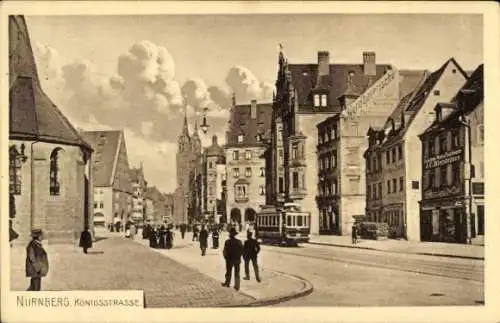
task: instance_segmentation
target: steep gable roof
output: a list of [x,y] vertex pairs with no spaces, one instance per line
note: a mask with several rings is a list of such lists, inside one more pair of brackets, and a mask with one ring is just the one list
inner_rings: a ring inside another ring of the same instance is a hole
[[88,150],[92,149],[90,145],[82,138],[78,132],[52,101],[43,91],[40,84],[35,61],[24,16],[9,16],[9,83],[10,87],[9,100],[9,138],[16,139],[35,140],[79,146]]
[[333,107],[333,111],[340,112],[340,103],[337,99],[346,92],[348,88],[348,81],[349,73],[353,73],[352,79],[352,88],[351,90],[359,94],[363,93],[366,89],[378,80],[391,66],[387,64],[376,64],[376,76],[366,76],[362,64],[329,64],[329,75],[325,77],[320,78],[320,84],[317,84],[318,80],[318,64],[288,64],[291,75],[291,79],[298,96],[299,112],[309,112],[313,105],[313,90],[325,90],[329,92],[328,99],[328,106]]
[[[227,146],[240,146],[257,145],[261,144],[257,139],[258,134],[265,136],[270,132],[272,113],[272,103],[257,103],[257,115],[255,119],[251,119],[251,105],[237,105],[232,109],[231,114],[232,114],[231,121],[227,135]],[[238,135],[244,134],[244,139],[242,143],[238,143]]]
[[113,185],[114,176],[113,172],[114,168],[115,160],[117,156],[117,152],[120,147],[120,137],[122,134],[120,130],[112,130],[108,131],[88,131],[81,133],[84,137],[91,145],[94,151],[93,162],[93,176],[94,186],[101,187],[108,187]]

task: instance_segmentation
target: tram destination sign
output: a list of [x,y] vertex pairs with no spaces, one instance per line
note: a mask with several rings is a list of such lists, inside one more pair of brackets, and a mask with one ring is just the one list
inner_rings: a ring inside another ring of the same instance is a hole
[[456,149],[458,150],[450,151],[440,155],[434,156],[425,160],[424,161],[424,169],[429,169],[452,163],[461,160],[463,151],[462,149]]

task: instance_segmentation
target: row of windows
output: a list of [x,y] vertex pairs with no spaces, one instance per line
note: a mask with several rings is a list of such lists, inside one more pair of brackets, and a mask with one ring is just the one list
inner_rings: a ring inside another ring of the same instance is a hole
[[386,223],[390,226],[398,226],[403,223],[403,211],[399,210],[399,211],[395,210],[393,211],[386,211],[382,214],[378,214],[381,212],[373,212],[369,213],[372,220],[372,221],[382,223]]
[[430,169],[424,171],[424,187],[427,189],[458,185],[461,183],[461,163],[462,162],[458,161],[453,163],[436,168]]
[[[387,166],[388,165],[395,163],[398,161],[403,159],[403,153],[402,144],[392,147],[392,149],[387,150],[385,154],[386,156],[385,161]],[[370,159],[367,160],[366,166],[368,172],[376,172],[381,171],[382,167],[382,161],[381,154],[377,153],[372,155]]]
[[[235,194],[236,198],[247,198],[249,195],[249,190],[248,185],[244,184],[240,184],[242,185],[236,185],[235,188]],[[261,195],[265,195],[265,189],[264,185],[260,185],[259,188],[259,194]]]
[[280,218],[279,220],[280,215],[259,215],[257,218],[257,225],[261,227],[278,226],[279,226],[280,222]]
[[[244,156],[245,159],[247,160],[251,160],[252,158],[252,151],[250,150],[246,150]],[[240,158],[240,154],[238,150],[234,150],[233,153],[233,160],[239,160]],[[211,166],[210,167],[211,169]]]
[[337,128],[336,124],[330,129],[327,128],[323,129],[319,129],[318,132],[318,140],[320,144],[329,142],[330,141],[338,139]]
[[94,202],[94,209],[100,208],[100,209],[104,208],[104,204],[103,202],[97,203],[99,202]]
[[[239,178],[240,176],[240,169],[238,168],[233,168],[233,177],[235,178]],[[246,167],[245,170],[245,177],[251,177],[252,175],[252,168],[250,167]],[[264,177],[265,175],[265,169],[266,168],[262,167],[260,169],[260,177]]]
[[[367,198],[370,199],[378,199],[382,198],[382,183],[374,183],[376,184],[368,185],[367,188]],[[391,179],[393,180],[387,180],[386,184],[387,186],[387,194],[396,193],[398,190],[398,182],[396,178]],[[400,192],[404,190],[404,181],[403,177],[399,177],[399,190]]]
[[337,187],[337,182],[335,181],[331,182],[323,182],[318,185],[318,188],[319,196],[325,196],[336,195],[338,194]]
[[460,147],[460,142],[459,129],[454,129],[452,130],[430,139],[423,145],[423,152],[424,156],[432,156],[442,154],[446,152]]
[[329,154],[325,154],[324,156],[320,156],[319,161],[319,169],[322,170],[327,169],[327,170],[331,169],[335,169],[337,166],[337,152],[338,151],[334,150]]

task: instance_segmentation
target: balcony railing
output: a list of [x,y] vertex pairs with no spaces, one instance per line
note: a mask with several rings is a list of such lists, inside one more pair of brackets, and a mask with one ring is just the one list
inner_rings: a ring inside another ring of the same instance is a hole
[[292,199],[300,199],[304,198],[307,194],[307,189],[303,188],[292,188],[289,194],[289,197]]

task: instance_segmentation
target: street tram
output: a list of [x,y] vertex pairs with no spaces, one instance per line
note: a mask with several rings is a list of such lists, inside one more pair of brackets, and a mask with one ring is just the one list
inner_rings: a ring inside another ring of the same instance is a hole
[[285,203],[283,207],[277,208],[274,206],[262,206],[261,211],[257,216],[255,229],[257,239],[260,239],[264,243],[296,246],[300,243],[308,242],[310,238],[310,221],[311,215],[307,212],[302,212],[299,205],[295,203]]

